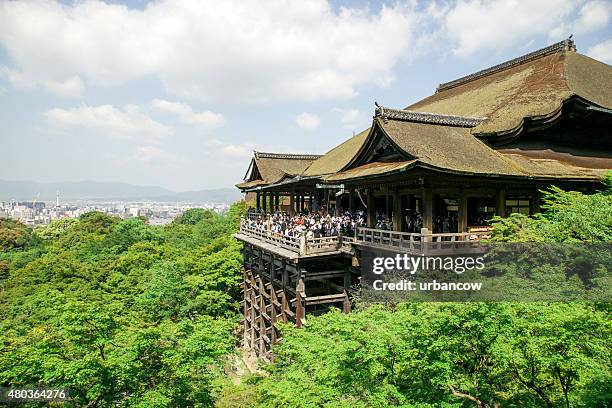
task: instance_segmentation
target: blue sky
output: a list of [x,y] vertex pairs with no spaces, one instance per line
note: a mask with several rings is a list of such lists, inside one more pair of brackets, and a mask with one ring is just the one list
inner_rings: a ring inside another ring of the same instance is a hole
[[1,150],[0,179],[48,181],[86,180],[119,181],[182,190],[229,187],[242,179],[253,149],[267,151],[323,153],[370,124],[375,102],[399,109],[432,93],[439,84],[559,41],[573,32],[578,51],[612,65],[612,2],[603,0],[493,1],[428,2],[310,1],[187,0],[111,2],[89,1],[0,1],[0,142]]

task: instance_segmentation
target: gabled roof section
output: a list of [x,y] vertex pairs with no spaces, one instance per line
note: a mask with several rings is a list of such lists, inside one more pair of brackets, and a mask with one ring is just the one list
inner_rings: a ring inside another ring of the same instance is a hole
[[236,185],[242,189],[249,188],[276,183],[288,177],[293,177],[301,174],[312,162],[321,157],[321,155],[260,152],[255,151],[254,156],[252,160],[244,182]]
[[421,111],[437,114],[477,118],[486,118],[472,128],[472,133],[476,135],[504,135],[521,132],[527,118],[532,121],[548,121],[558,116],[564,102],[576,96],[597,106],[610,109],[612,105],[612,67],[606,64],[577,53],[573,41],[568,39],[553,45],[467,76],[439,85],[436,93],[405,108],[411,111]]
[[370,128],[368,128],[339,145],[334,148],[318,159],[313,162],[303,173],[304,176],[320,176],[335,173],[342,169],[357,155],[365,142],[370,132]]
[[439,84],[436,90],[436,93],[441,92],[472,81],[507,69],[545,56],[568,50],[577,51],[574,43],[569,37],[568,39],[513,59],[466,76],[457,79],[449,82]]
[[422,165],[429,167],[451,171],[478,174],[514,175],[524,174],[521,170],[510,161],[471,134],[470,128],[412,121],[376,118],[375,123],[391,141],[409,156],[415,158]]
[[[419,167],[441,172],[500,177],[513,177],[547,179],[567,178],[574,179],[597,179],[609,169],[612,162],[601,160],[598,166],[589,166],[580,161],[572,162],[563,155],[552,158],[536,156],[532,157],[517,149],[502,151],[495,150],[471,133],[471,128],[457,125],[452,126],[441,121],[433,124],[429,115],[424,113],[426,120],[421,120],[421,113],[412,111],[410,115],[403,115],[401,110],[392,110],[398,114],[394,116],[377,114],[374,118],[373,126],[360,150],[346,166],[336,173],[325,177],[324,181],[331,182],[346,181],[360,178],[385,176]],[[363,159],[371,156],[370,151],[377,146],[379,138],[385,138],[402,153],[401,159],[391,162],[369,161]],[[378,111],[393,111],[386,108],[379,107]]]

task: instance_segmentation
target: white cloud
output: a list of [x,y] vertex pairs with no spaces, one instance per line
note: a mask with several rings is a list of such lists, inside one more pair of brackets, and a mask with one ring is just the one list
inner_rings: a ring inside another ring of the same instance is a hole
[[375,14],[366,9],[342,8],[337,12],[324,0],[302,1],[298,0],[260,2],[237,0],[218,1],[186,0],[182,1],[162,0],[149,3],[142,11],[94,0],[70,3],[34,0],[19,2],[0,2],[0,39],[20,74],[33,84],[62,83],[77,76],[88,84],[113,85],[152,75],[159,76],[168,91],[177,95],[216,101],[252,102],[349,98],[354,96],[360,86],[371,84],[385,86],[393,80],[392,70],[400,58],[409,57],[418,41],[414,38],[418,27],[419,13],[414,2],[381,7]]
[[94,131],[97,135],[126,140],[135,140],[150,143],[158,143],[160,138],[171,133],[171,129],[153,120],[134,105],[126,105],[122,110],[110,105],[102,105],[100,106],[85,106],[69,109],[52,109],[44,113],[46,120],[53,126],[66,129],[82,129]]
[[244,159],[250,159],[253,155],[253,149],[250,149],[248,146],[242,145],[227,144],[222,147],[221,151],[223,155],[231,158]]
[[5,77],[15,88],[31,90],[37,88],[40,84],[46,91],[59,96],[73,98],[80,97],[84,90],[84,84],[80,77],[76,76],[63,80],[58,81],[50,80],[45,80],[37,81],[31,78],[27,74],[4,66],[0,66],[0,77]]
[[140,146],[136,148],[136,151],[133,157],[134,160],[145,162],[154,162],[158,163],[161,162],[166,164],[175,162],[179,159],[175,155],[160,148],[156,146]]
[[158,110],[176,114],[183,123],[192,124],[200,124],[212,127],[221,127],[225,125],[225,120],[222,114],[215,113],[210,111],[206,111],[198,113],[194,112],[191,106],[184,103],[174,102],[158,99],[154,99],[152,102],[152,107]]
[[313,130],[319,127],[320,123],[320,119],[317,115],[304,112],[295,117],[295,120],[299,127],[308,130]]
[[[552,30],[556,28],[572,14],[578,4],[572,0],[523,1],[509,0],[470,0],[458,2],[454,7],[449,8],[444,18],[445,31],[451,44],[455,44],[453,51],[456,55],[466,56],[482,50],[496,50],[526,42],[536,36],[548,34]],[[571,33],[566,33],[555,40],[558,41]]]
[[608,25],[612,11],[612,3],[600,0],[588,1],[580,10],[578,18],[574,23],[572,33],[582,34],[604,28]]
[[60,96],[76,98],[81,96],[84,90],[84,85],[81,79],[77,76],[73,77],[64,81],[45,81],[43,85],[47,91]]
[[588,55],[593,58],[607,63],[612,65],[612,39],[598,44],[588,49],[587,54]]
[[334,110],[339,113],[339,117],[342,124],[344,128],[354,130],[360,125],[361,117],[360,111],[357,109],[342,109],[338,108]]

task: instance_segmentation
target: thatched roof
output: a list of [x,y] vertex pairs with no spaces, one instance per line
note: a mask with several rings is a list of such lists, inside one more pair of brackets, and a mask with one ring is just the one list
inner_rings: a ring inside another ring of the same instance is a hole
[[254,152],[254,156],[252,160],[244,182],[236,185],[240,189],[252,188],[258,186],[276,183],[286,178],[301,175],[304,171],[312,162],[321,157],[321,155],[303,154],[270,153],[266,152]]
[[355,156],[355,160],[342,171],[324,178],[331,182],[345,181],[358,178],[387,175],[417,167],[447,172],[466,174],[470,175],[520,177],[544,179],[569,178],[574,179],[599,179],[608,169],[612,169],[612,159],[601,158],[595,166],[570,154],[557,153],[555,158],[530,157],[535,151],[525,152],[515,148],[502,151],[494,150],[482,141],[472,135],[469,128],[396,119],[388,117],[376,117],[368,141],[364,143],[364,149],[374,144],[375,138],[386,137],[405,157],[404,161],[385,163],[360,163],[359,158],[364,154],[364,150]]
[[[573,42],[569,39],[467,76],[440,85],[434,94],[401,110],[384,108],[377,105],[373,126],[347,140],[320,157],[281,157],[275,154],[256,153],[251,165],[251,176],[238,186],[243,188],[276,183],[290,176],[319,177],[330,182],[385,175],[419,166],[435,170],[481,175],[553,179],[558,178],[595,179],[612,167],[612,157],[584,154],[529,150],[491,148],[522,132],[525,124],[552,120],[560,117],[567,102],[577,100],[585,102],[589,109],[599,109],[607,114],[612,107],[612,67],[606,64],[577,53]],[[404,158],[394,163],[368,162],[361,158],[380,134],[389,139]]]
[[472,129],[472,134],[501,134],[519,130],[522,126],[524,118],[541,118],[556,114],[564,102],[575,96],[580,97],[596,105],[607,108],[612,108],[612,72],[611,66],[575,52],[575,48],[569,39],[541,50],[534,52],[491,68],[439,86],[436,93],[407,107],[407,110],[472,117],[487,118]]
[[416,159],[407,161],[384,163],[376,162],[370,163],[354,168],[336,173],[325,177],[325,180],[330,182],[339,181],[343,181],[353,179],[361,179],[381,175],[385,175],[401,171],[417,163]]
[[409,121],[385,119],[376,118],[376,123],[384,133],[388,137],[404,152],[410,157],[417,159],[421,163],[437,168],[468,173],[493,174],[505,174],[510,175],[517,174],[519,170],[499,153],[489,147],[482,141],[472,135],[469,128],[413,122]]
[[368,128],[349,139],[341,144],[337,146],[315,161],[304,171],[304,176],[317,176],[335,173],[339,171],[346,166],[359,151],[362,147],[371,129]]

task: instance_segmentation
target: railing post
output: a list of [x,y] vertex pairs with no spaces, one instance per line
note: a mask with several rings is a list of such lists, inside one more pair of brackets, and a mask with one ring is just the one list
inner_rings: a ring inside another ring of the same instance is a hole
[[299,238],[299,253],[302,255],[306,255],[307,250],[306,241],[306,237],[305,235],[301,235]]
[[428,244],[430,241],[431,237],[430,237],[428,228],[421,228],[421,247],[422,245],[421,251],[424,253],[428,252]]

